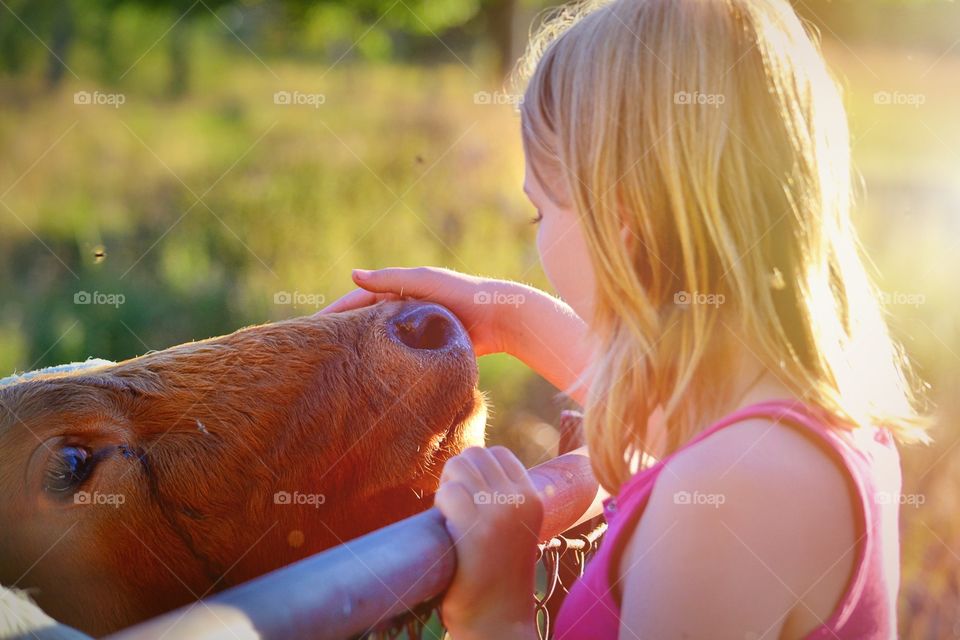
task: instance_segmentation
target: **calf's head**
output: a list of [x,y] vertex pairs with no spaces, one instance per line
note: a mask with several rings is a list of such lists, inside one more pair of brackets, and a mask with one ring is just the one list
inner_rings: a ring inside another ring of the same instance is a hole
[[30,590],[36,600],[53,618],[95,634],[117,629],[222,589],[429,507],[443,462],[470,444],[482,443],[485,408],[476,386],[477,370],[469,338],[457,319],[441,306],[417,302],[389,302],[344,313],[313,316],[245,329],[227,336],[178,346],[115,364],[104,364],[68,373],[48,373],[0,386],[0,583]]

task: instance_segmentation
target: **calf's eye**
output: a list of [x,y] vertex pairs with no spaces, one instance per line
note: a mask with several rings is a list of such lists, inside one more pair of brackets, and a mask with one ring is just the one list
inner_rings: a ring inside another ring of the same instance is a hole
[[44,489],[49,492],[62,494],[74,491],[88,478],[94,466],[94,457],[91,451],[83,447],[65,446],[60,448],[51,459],[50,467],[46,474]]

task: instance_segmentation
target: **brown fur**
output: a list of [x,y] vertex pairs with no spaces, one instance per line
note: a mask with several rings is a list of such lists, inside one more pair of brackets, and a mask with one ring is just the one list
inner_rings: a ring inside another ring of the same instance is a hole
[[[119,363],[66,374],[51,374],[0,389],[0,583],[30,589],[38,604],[55,619],[96,635],[115,630],[197,599],[430,507],[443,462],[469,444],[482,442],[484,403],[476,388],[476,363],[462,327],[455,325],[466,346],[439,351],[412,349],[390,335],[390,321],[416,303],[391,302],[340,314],[319,315],[245,329],[224,337],[182,345]],[[73,495],[57,495],[44,488],[46,474],[63,446],[85,447],[99,460],[80,490],[122,497],[123,504],[77,504]],[[275,504],[274,494],[280,492],[324,495],[324,504]]]

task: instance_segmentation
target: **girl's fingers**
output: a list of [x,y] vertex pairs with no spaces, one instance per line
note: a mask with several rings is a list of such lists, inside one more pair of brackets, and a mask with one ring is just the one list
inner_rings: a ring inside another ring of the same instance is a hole
[[[464,485],[454,480],[440,485],[434,497],[434,504],[440,510],[447,522],[448,529],[455,542],[462,535],[466,524],[475,518],[477,506],[473,498],[473,493]],[[452,523],[454,530],[449,530]]]
[[448,460],[442,471],[440,480],[441,486],[446,483],[451,482],[458,483],[471,490],[481,490],[488,489],[489,486],[486,479],[479,469],[466,458],[463,453]]
[[508,477],[490,450],[482,447],[469,447],[459,456],[462,458],[476,469],[476,470],[483,478],[487,487],[491,489],[501,489],[506,488],[509,483]]
[[506,476],[513,482],[528,489],[533,487],[530,477],[526,469],[513,452],[508,448],[501,446],[494,446],[489,449],[491,454],[495,457]]
[[362,289],[356,289],[343,296],[324,308],[318,313],[322,314],[335,313],[371,305],[376,302],[376,294]]
[[355,289],[332,303],[320,311],[319,314],[325,314],[341,312],[364,307],[372,305],[383,300],[392,300],[399,299],[399,296],[393,294],[377,293],[361,289]]
[[417,298],[431,298],[439,288],[437,271],[428,267],[418,267],[414,268],[388,268],[372,271],[355,269],[352,274],[355,284],[369,291],[383,293],[390,292],[398,295],[409,296]]

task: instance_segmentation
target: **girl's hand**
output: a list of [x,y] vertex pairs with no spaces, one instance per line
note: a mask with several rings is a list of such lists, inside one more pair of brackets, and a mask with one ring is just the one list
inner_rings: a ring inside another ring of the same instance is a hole
[[476,638],[536,638],[533,600],[535,563],[543,512],[541,500],[526,470],[513,453],[504,447],[496,446],[488,449],[472,447],[446,462],[434,502],[446,519],[446,526],[455,543],[457,563],[456,574],[441,606],[441,616],[452,637],[461,640]]
[[476,277],[445,269],[432,267],[388,268],[374,271],[354,270],[353,279],[360,288],[347,294],[319,312],[334,313],[370,305],[383,300],[396,300],[406,296],[435,302],[447,307],[460,319],[470,336],[477,356],[505,352],[518,358],[577,402],[583,403],[589,383],[585,373],[592,357],[593,345],[586,325],[567,304],[543,291],[517,282]]
[[504,315],[517,309],[517,304],[504,304],[514,299],[510,290],[523,286],[513,282],[476,277],[445,269],[432,267],[390,268],[371,271],[357,269],[352,272],[353,281],[361,288],[350,292],[321,311],[321,313],[333,313],[365,306],[384,300],[394,300],[404,297],[430,300],[448,308],[462,321],[470,336],[477,356],[507,351],[504,341]]

